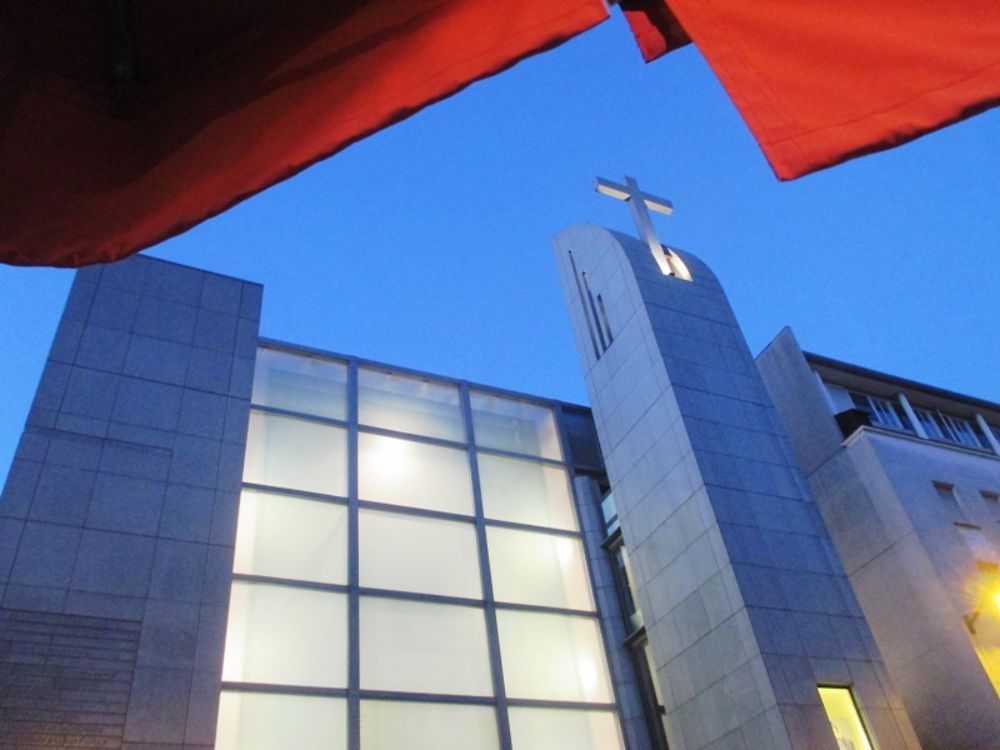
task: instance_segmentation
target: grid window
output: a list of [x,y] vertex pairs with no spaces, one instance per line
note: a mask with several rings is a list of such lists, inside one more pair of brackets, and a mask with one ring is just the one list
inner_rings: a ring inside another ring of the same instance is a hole
[[375,369],[364,368],[359,371],[358,395],[359,407],[359,421],[363,424],[408,433],[431,436],[456,441],[465,441],[465,426],[460,407],[458,387],[421,378],[401,375]]
[[347,708],[345,699],[314,696],[240,692],[226,690],[221,693],[215,746],[215,750],[275,750],[279,748],[294,748],[298,750],[333,750],[347,747]]
[[466,450],[441,446],[362,432],[359,436],[359,494],[361,499],[398,505],[469,515],[473,513],[473,497],[468,455]]
[[616,715],[609,711],[590,711],[575,709],[566,709],[511,707],[509,711],[513,747],[517,750],[550,750],[554,748],[572,748],[576,750],[623,750],[624,746]]
[[566,471],[561,467],[533,461],[483,453],[478,453],[479,473],[485,514],[488,518],[545,527],[575,531],[577,527]]
[[613,700],[600,630],[596,618],[514,610],[499,610],[497,614],[501,652],[506,688],[509,697],[599,703],[609,703]]
[[267,348],[261,348],[257,351],[252,398],[254,404],[340,420],[347,419],[347,368],[344,363]]
[[244,482],[343,496],[347,494],[347,433],[345,429],[316,422],[261,412],[252,412],[250,416],[244,470]]
[[382,597],[360,597],[361,688],[365,689],[460,695],[488,696],[493,693],[487,643],[484,610],[477,607],[441,604]]
[[488,527],[487,535],[494,594],[497,601],[547,606],[592,611],[594,607],[582,544],[578,539],[567,536],[517,530],[499,527]]
[[[219,750],[270,750],[277,747],[436,750],[500,750],[502,738],[514,734],[514,750],[553,745],[612,750],[622,748],[606,656],[567,466],[562,459],[558,409],[375,366],[264,349],[259,352],[236,541],[217,736]],[[471,432],[481,449],[470,455]]]
[[482,599],[482,593],[477,541],[472,523],[456,522],[412,515],[363,509],[360,513],[360,586],[420,593],[446,595]]
[[224,681],[324,687],[347,687],[347,597],[342,594],[294,587],[234,581],[231,591],[223,671]]
[[336,584],[347,584],[347,509],[344,505],[267,492],[260,492],[247,489],[241,494],[234,563],[235,573]]
[[373,700],[364,700],[361,704],[361,747],[365,750],[494,750],[499,749],[495,708],[491,706]]
[[555,418],[551,409],[532,403],[481,392],[472,392],[470,396],[476,444],[483,447],[493,448],[558,460],[562,458]]

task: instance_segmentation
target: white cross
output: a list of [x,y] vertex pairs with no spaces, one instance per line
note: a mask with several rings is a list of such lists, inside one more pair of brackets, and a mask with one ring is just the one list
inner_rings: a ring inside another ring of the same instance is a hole
[[[648,245],[653,256],[663,268],[664,255],[669,262],[673,257],[673,253],[658,240],[648,209],[669,215],[673,213],[673,207],[670,201],[643,192],[634,178],[626,176],[624,186],[597,177],[595,187],[598,192],[627,202],[642,239]],[[669,273],[676,273],[673,269]]]

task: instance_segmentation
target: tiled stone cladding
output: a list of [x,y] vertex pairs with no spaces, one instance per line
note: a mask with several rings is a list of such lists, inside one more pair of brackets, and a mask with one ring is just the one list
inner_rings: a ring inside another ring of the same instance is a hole
[[[122,747],[207,748],[213,744],[229,583],[262,292],[258,285],[140,256],[119,263],[82,269],[76,276],[0,502],[0,605],[11,616],[45,613],[119,622],[138,629],[138,648],[130,675]],[[15,639],[0,665],[21,648]],[[50,687],[53,697],[65,688],[56,679]]]
[[138,622],[82,616],[0,609],[0,746],[20,749],[54,747],[120,748],[122,744],[131,685],[139,645],[140,627]]
[[[833,750],[837,746],[815,689],[821,683],[852,685],[882,750],[917,746],[902,712],[894,702],[880,659],[824,526],[795,464],[784,430],[767,395],[721,286],[705,265],[684,253],[694,281],[664,276],[642,242],[601,228],[584,226],[563,231],[554,245],[606,463],[667,710],[669,742],[673,750],[770,747]],[[576,273],[586,271],[592,295],[600,295],[614,342],[597,358]]]
[[[975,608],[967,583],[981,573],[955,522],[979,525],[984,538],[1000,550],[1000,516],[980,497],[980,490],[1000,486],[1000,461],[996,457],[875,429],[864,429],[844,441],[820,386],[790,330],[785,330],[758,356],[758,364],[808,472],[809,483],[884,659],[890,676],[924,750],[1000,748],[1000,701],[974,650],[974,644],[997,634],[987,614],[973,637],[961,619]],[[944,503],[933,485],[935,481],[953,484],[956,502]]]

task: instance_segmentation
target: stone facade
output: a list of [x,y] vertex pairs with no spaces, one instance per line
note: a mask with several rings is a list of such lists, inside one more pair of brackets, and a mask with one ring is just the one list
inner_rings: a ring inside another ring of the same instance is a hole
[[4,747],[208,748],[213,744],[233,545],[262,291],[259,285],[138,256],[112,266],[87,268],[78,272],[0,502],[0,663],[5,687],[1,705]]
[[904,711],[892,690],[877,649],[787,440],[722,288],[709,269],[693,255],[681,254],[692,280],[664,275],[644,242],[596,226],[565,229],[553,243],[599,434],[666,707],[668,739],[672,750],[779,748],[836,750],[837,744],[817,693],[817,685],[850,685],[881,750],[918,747]]

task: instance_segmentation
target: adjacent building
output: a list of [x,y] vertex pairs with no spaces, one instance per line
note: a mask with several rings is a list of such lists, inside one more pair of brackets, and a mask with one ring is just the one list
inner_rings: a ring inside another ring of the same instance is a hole
[[791,331],[786,329],[756,359],[770,394],[792,438],[793,447],[903,703],[925,748],[983,748],[1000,746],[1000,424],[1000,406],[801,351]]
[[787,331],[754,361],[717,279],[695,256],[597,227],[581,226],[559,234],[554,249],[592,404],[590,408],[260,337],[261,285],[143,257],[78,272],[0,503],[0,744],[17,748],[457,750],[900,750],[997,747],[997,608],[992,600],[1000,515],[1000,407],[803,353]]

